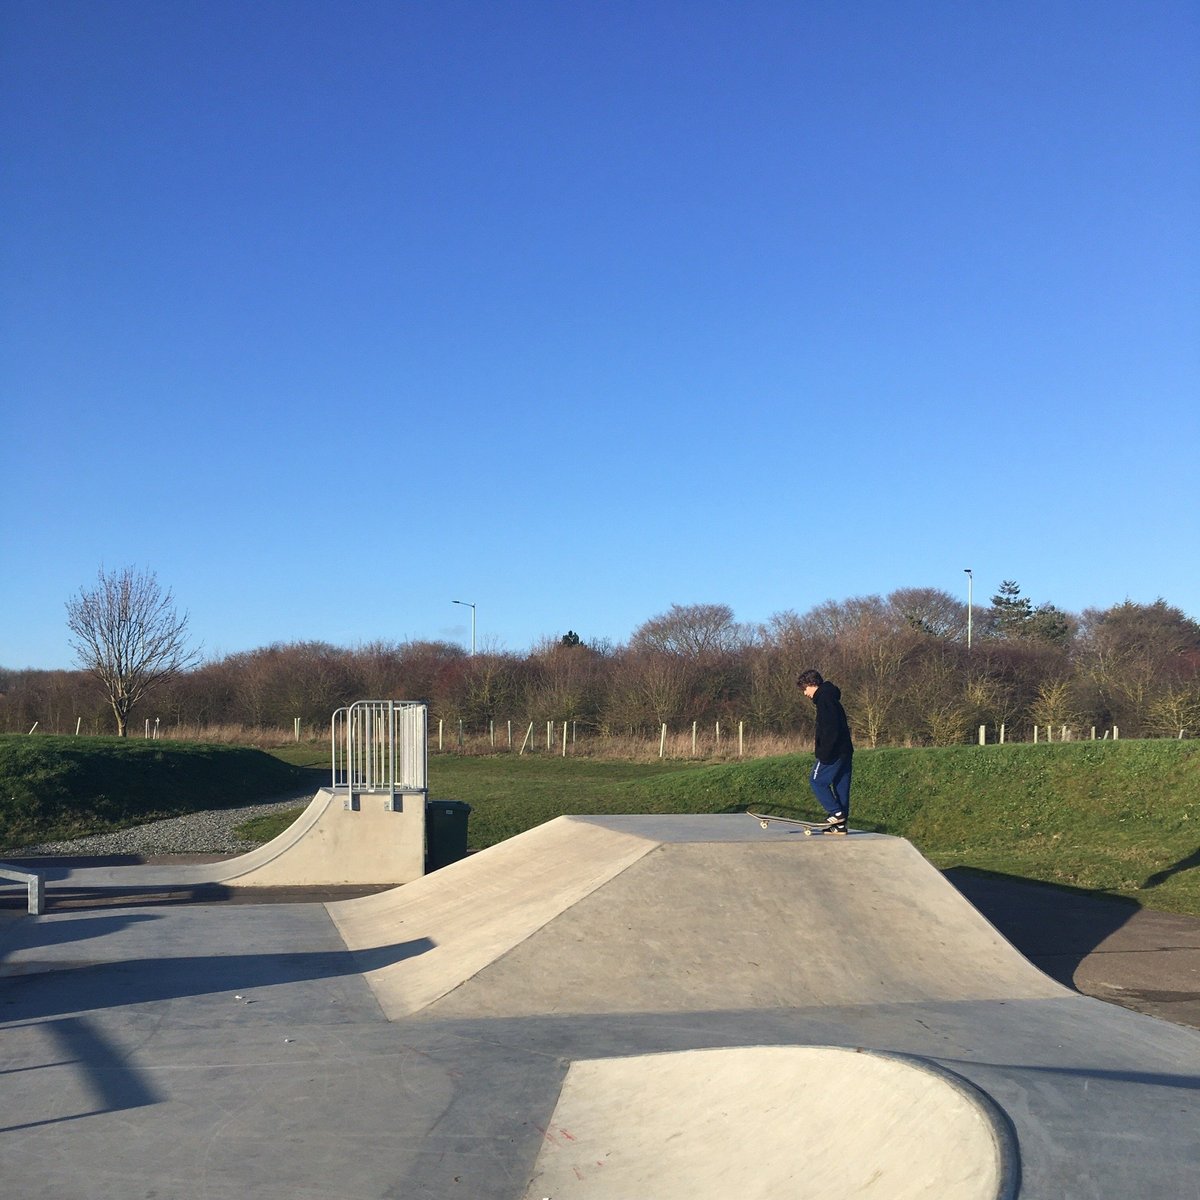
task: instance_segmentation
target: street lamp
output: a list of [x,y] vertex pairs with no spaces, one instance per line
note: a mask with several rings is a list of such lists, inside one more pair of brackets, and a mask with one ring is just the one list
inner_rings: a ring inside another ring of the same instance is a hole
[[476,604],[469,602],[464,602],[460,600],[453,600],[452,603],[465,606],[470,607],[472,612],[471,625],[471,655],[474,656],[476,649]]
[[967,648],[970,652],[972,641],[972,619],[973,597],[973,570],[968,568],[963,570],[968,578],[968,612],[967,635]]

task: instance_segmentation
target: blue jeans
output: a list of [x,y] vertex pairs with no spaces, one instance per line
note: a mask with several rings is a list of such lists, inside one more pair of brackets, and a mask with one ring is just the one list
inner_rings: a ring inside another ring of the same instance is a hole
[[810,778],[811,788],[816,798],[829,816],[839,812],[848,820],[850,811],[850,793],[852,770],[852,756],[846,756],[832,763],[822,763],[817,760]]

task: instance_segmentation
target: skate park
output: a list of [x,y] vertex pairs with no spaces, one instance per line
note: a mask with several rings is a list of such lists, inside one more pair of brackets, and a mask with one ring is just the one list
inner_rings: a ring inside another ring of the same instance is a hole
[[[438,870],[356,898],[234,905],[160,902],[165,888],[254,878],[248,867],[127,868],[46,878],[47,911],[0,923],[0,996],[6,1072],[0,1136],[5,1190],[23,1196],[633,1197],[800,1196],[1096,1197],[1189,1195],[1200,1163],[1200,1033],[1072,992],[1033,966],[905,840],[869,832],[827,839],[730,815],[562,817]],[[352,839],[320,829],[370,810],[410,824],[425,818],[416,779],[391,764],[367,786],[331,787],[268,855],[284,888],[324,857],[353,853]],[[56,908],[55,897],[83,888],[112,892],[107,904]]]

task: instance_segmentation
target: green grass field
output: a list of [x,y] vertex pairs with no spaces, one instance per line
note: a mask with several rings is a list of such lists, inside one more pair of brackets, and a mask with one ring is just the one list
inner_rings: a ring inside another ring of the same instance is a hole
[[237,806],[317,788],[325,776],[258,750],[241,747],[192,744],[136,739],[0,735],[0,854],[42,841],[69,839],[205,809]]
[[[853,825],[908,838],[939,867],[959,866],[1134,899],[1149,907],[1200,915],[1200,748],[1196,742],[1129,741],[860,751],[855,760]],[[0,846],[8,850],[52,837],[69,837],[207,807],[254,801],[326,782],[324,745],[301,745],[274,752],[147,742],[17,736],[0,738]],[[806,784],[811,756],[799,755],[714,765],[674,761],[643,763],[508,754],[483,757],[440,755],[430,759],[431,795],[470,803],[469,843],[478,850],[563,814],[736,812],[749,808],[810,819],[820,814]],[[277,817],[255,822],[254,835],[264,841],[289,822]]]
[[[1134,899],[1149,907],[1200,915],[1200,748],[1195,742],[1131,741],[861,751],[855,756],[854,826],[909,838],[939,867],[962,867]],[[436,756],[430,762],[431,795],[470,802],[469,843],[478,850],[565,813],[736,812],[747,808],[810,819],[821,815],[807,785],[811,756],[790,756],[711,766],[681,762],[635,764],[588,759],[505,755],[489,757]],[[287,824],[287,819],[264,818],[257,835],[272,836]]]

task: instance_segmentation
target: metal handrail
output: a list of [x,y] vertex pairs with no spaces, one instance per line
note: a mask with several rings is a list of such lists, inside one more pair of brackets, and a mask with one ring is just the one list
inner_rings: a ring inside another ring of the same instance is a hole
[[331,720],[331,784],[334,790],[344,789],[352,793],[383,793],[394,799],[397,791],[427,792],[428,764],[427,731],[427,705],[422,702],[388,701],[360,701],[335,711]]
[[28,912],[32,915],[42,915],[45,910],[45,879],[39,872],[14,867],[4,864],[0,864],[0,878],[7,879],[26,884],[28,891]]

